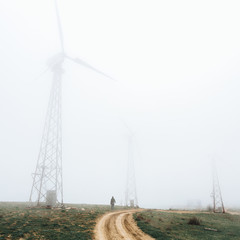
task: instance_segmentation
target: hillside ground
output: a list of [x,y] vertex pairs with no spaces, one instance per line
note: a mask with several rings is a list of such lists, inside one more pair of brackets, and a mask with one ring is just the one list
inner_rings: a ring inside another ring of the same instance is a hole
[[[93,231],[98,217],[109,211],[111,207],[104,205],[85,205],[67,204],[65,209],[28,208],[26,203],[0,203],[0,240],[8,240],[12,239],[27,240],[48,240],[52,239],[57,240],[86,240],[93,239]],[[166,240],[170,239],[179,240],[196,240],[200,239],[213,240],[240,240],[240,214],[232,211],[233,214],[216,214],[204,212],[174,211],[144,210],[143,212],[133,214],[138,226],[146,233],[156,239],[162,239]],[[191,219],[197,219],[198,225],[188,224]],[[116,207],[117,210],[122,210],[122,207]]]
[[137,213],[134,216],[138,226],[146,233],[158,240],[158,239],[171,240],[169,239],[180,240],[198,240],[202,239],[209,240],[240,240],[240,215],[234,214],[224,213],[226,214],[203,212],[171,211],[148,210],[143,212]]
[[88,240],[92,238],[96,219],[101,215],[110,210],[110,206],[88,205],[77,205],[69,204],[66,209],[27,208],[27,203],[0,203],[0,239],[25,239],[29,240],[46,239],[51,239],[58,240],[56,239],[73,240],[77,239],[80,240]]

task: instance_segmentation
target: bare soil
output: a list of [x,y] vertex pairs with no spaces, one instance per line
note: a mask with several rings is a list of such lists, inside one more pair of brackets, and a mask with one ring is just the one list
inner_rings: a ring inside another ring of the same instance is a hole
[[132,214],[136,212],[142,210],[123,210],[125,211],[111,212],[104,215],[99,219],[95,228],[95,240],[121,240],[125,239],[132,240],[153,240],[153,238],[152,238],[141,231],[137,226],[133,218]]

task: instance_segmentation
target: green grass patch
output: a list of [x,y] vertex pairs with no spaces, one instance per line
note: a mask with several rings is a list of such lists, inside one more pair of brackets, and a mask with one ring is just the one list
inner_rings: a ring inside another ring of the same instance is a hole
[[34,240],[41,239],[48,240],[52,239],[57,240],[87,240],[92,239],[94,227],[96,223],[96,219],[101,215],[110,210],[110,206],[84,205],[69,205],[75,209],[39,209],[35,208],[31,209],[27,209],[25,204],[14,204],[0,203],[0,240],[7,239],[21,239]]
[[[205,213],[201,212],[197,213],[181,213],[165,212],[150,210],[134,214],[134,217],[136,221],[138,226],[146,233],[158,240],[171,240],[198,240],[202,239],[207,240],[240,240],[240,216],[238,215],[223,214]],[[196,221],[196,218],[199,224],[191,224],[192,220]]]

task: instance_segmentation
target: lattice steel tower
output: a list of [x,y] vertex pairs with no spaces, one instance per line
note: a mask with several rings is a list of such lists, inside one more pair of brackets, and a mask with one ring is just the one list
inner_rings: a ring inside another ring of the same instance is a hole
[[125,206],[136,207],[138,207],[138,203],[136,185],[135,173],[134,158],[134,135],[130,128],[125,124],[129,131],[128,142],[128,151],[127,170],[127,179],[126,183],[125,200]]
[[107,77],[111,78],[102,72],[92,67],[92,66],[78,58],[72,58],[66,55],[64,49],[64,44],[61,23],[58,10],[57,1],[55,0],[56,13],[61,47],[61,52],[52,58],[52,60],[45,72],[49,70],[53,71],[53,80],[47,114],[43,132],[37,164],[33,178],[33,182],[31,190],[29,202],[37,205],[38,206],[42,204],[53,206],[59,206],[63,205],[63,189],[62,166],[62,122],[61,118],[62,112],[61,102],[62,80],[63,70],[62,66],[65,60],[69,60],[75,63],[79,64]]
[[213,170],[213,188],[212,192],[213,204],[213,212],[217,213],[218,212],[225,213],[225,210],[223,201],[220,186],[217,171],[215,164],[214,163]]
[[56,64],[52,67],[53,75],[53,80],[49,103],[43,134],[39,153],[38,160],[35,172],[33,176],[33,183],[30,196],[30,202],[37,201],[38,206],[45,201],[47,205],[53,206],[58,205],[63,205],[63,193],[62,170],[62,141],[61,118],[61,95],[62,75],[63,71],[62,66],[63,60],[61,57]]

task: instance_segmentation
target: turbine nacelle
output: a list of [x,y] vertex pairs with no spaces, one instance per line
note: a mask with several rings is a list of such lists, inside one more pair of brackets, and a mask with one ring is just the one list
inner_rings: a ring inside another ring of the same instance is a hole
[[95,68],[86,62],[78,58],[73,58],[68,56],[64,53],[59,53],[55,55],[47,61],[48,68],[47,71],[50,69],[54,72],[54,71],[62,69],[62,64],[64,63],[65,59],[68,59],[70,61],[87,68],[112,80],[114,80],[114,79],[101,71]]
[[56,54],[47,61],[47,65],[50,69],[54,69],[57,66],[61,66],[63,63],[65,59],[65,54],[61,53],[57,53],[59,54]]

